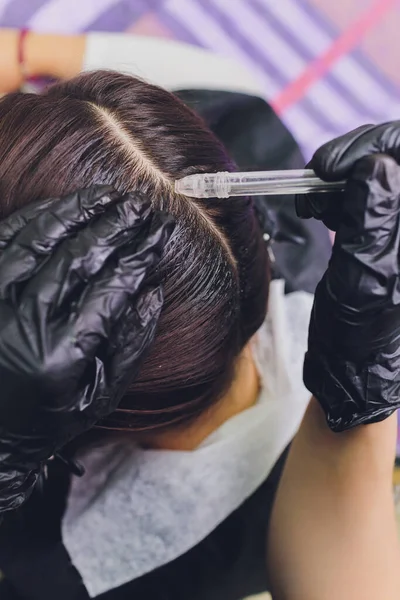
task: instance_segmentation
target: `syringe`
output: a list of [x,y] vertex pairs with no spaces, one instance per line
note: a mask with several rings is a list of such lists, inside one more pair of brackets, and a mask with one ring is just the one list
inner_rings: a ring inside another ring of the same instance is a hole
[[233,196],[282,195],[317,193],[335,191],[344,191],[345,181],[326,182],[317,177],[313,170],[305,169],[299,170],[263,171],[253,172],[222,172],[190,175],[175,182],[175,191],[186,196],[198,198],[209,198],[213,197],[226,198]]

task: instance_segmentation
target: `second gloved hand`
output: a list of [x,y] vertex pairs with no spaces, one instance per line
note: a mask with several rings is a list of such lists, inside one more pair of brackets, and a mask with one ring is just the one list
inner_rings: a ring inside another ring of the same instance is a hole
[[137,371],[144,352],[153,338],[163,301],[162,291],[157,284],[148,287],[146,277],[157,265],[174,227],[170,217],[152,212],[149,202],[138,194],[120,197],[108,187],[96,187],[63,198],[25,207],[0,224],[0,512],[16,508],[28,498],[46,461],[61,447],[115,409],[123,393]]
[[[339,181],[348,178],[356,162],[366,156],[377,154],[385,154],[391,156],[400,164],[400,120],[376,125],[363,125],[347,133],[324,144],[315,152],[307,167],[313,169],[320,178],[327,181]],[[297,196],[295,201],[297,215],[302,219],[313,218],[323,221],[329,229],[336,231],[341,221],[341,214],[344,196],[341,192],[329,192],[321,194],[306,194]]]
[[[394,159],[388,156],[377,154],[359,160],[350,172],[348,181],[336,219],[337,232],[329,268],[317,288],[310,325],[308,349],[304,367],[304,382],[323,407],[331,430],[339,431],[361,424],[371,423],[384,419],[400,406],[400,168]],[[339,153],[342,139],[330,143],[330,152]],[[343,176],[340,160],[332,168],[339,178]]]

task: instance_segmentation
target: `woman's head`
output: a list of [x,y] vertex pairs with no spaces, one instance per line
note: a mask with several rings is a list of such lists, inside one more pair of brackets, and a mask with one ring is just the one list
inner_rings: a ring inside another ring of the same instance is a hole
[[163,281],[165,302],[155,340],[121,406],[129,411],[110,417],[108,424],[117,427],[128,427],[135,431],[164,428],[194,419],[219,399],[226,391],[233,379],[236,359],[265,316],[268,286],[268,267],[267,254],[251,202],[245,198],[196,200],[174,194],[174,179],[198,172],[232,170],[233,166],[223,148],[198,117],[169,92],[128,76],[106,72],[94,72],[54,86],[42,95],[13,94],[0,101],[0,218],[4,218],[18,208],[32,201],[65,194],[96,183],[110,184],[122,192],[137,189],[149,195],[155,209],[163,209],[175,215],[176,227],[154,279]]

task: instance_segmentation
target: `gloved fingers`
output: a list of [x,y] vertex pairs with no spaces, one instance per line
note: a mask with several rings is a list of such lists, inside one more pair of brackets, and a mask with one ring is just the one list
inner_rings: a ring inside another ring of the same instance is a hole
[[4,298],[8,292],[11,284],[17,284],[27,280],[52,253],[57,245],[88,223],[96,216],[105,211],[108,205],[116,200],[120,196],[109,186],[95,186],[55,200],[47,200],[43,203],[36,203],[17,212],[0,224],[0,246],[5,248],[0,256],[0,297]]
[[0,468],[0,514],[9,511],[19,508],[30,496],[36,484],[39,475],[39,471],[26,471],[14,469],[4,469]]
[[366,243],[374,243],[370,250],[375,254],[381,251],[383,240],[389,236],[392,237],[392,232],[396,230],[398,222],[400,199],[400,167],[392,157],[380,153],[363,158],[357,162],[347,182],[342,210],[342,219],[336,239],[336,244],[340,245],[346,241],[350,241],[367,250]]
[[108,347],[108,356],[104,362],[107,366],[106,378],[110,385],[111,391],[106,404],[97,402],[89,405],[87,411],[91,414],[91,421],[97,421],[114,412],[118,405],[120,400],[137,373],[144,357],[155,336],[159,318],[163,304],[163,289],[159,286],[142,289],[135,300],[129,304],[119,322],[113,327],[112,338]]
[[295,203],[296,213],[299,218],[306,219],[314,218],[323,222],[327,228],[332,231],[336,231],[340,223],[341,217],[343,200],[344,196],[343,192],[326,192],[317,194],[299,194],[295,196]]
[[141,352],[142,329],[152,329],[155,321],[157,321],[160,309],[160,298],[158,292],[143,297],[140,290],[146,277],[157,266],[174,228],[174,223],[168,215],[158,213],[153,216],[150,230],[147,236],[138,246],[128,245],[118,252],[118,256],[112,258],[98,275],[88,286],[76,308],[76,318],[73,328],[72,336],[83,355],[89,359],[99,355],[102,344],[106,343],[103,350],[108,352],[110,339],[115,349],[116,343],[114,336],[122,319],[130,306],[134,307],[137,320],[132,324],[131,339],[137,339],[137,353],[132,352],[132,367]]
[[6,247],[25,226],[34,218],[43,212],[45,212],[54,204],[55,200],[54,198],[49,198],[45,200],[33,202],[14,212],[7,218],[0,222],[0,250],[4,250]]
[[[302,219],[308,219],[313,218],[322,221],[329,230],[336,231],[339,225],[341,216],[341,212],[344,194],[341,192],[333,192],[298,194],[295,197],[295,207],[297,216]],[[312,168],[312,164],[308,163],[305,168]]]
[[68,239],[56,249],[54,254],[31,280],[27,284],[21,296],[21,309],[26,305],[37,305],[44,319],[60,310],[66,302],[79,296],[87,283],[104,267],[108,259],[119,249],[127,244],[138,245],[147,234],[152,219],[151,206],[141,195],[134,195],[128,194],[114,204],[99,218],[91,222],[74,237]]
[[328,272],[330,289],[334,290],[337,302],[364,311],[372,308],[372,303],[380,303],[393,300],[390,294],[398,289],[394,282],[399,279],[400,229],[400,167],[393,158],[383,155],[375,155],[360,160],[356,165],[347,183],[342,212],[341,222],[336,234],[330,267]]
[[152,232],[137,251],[125,248],[115,264],[109,263],[91,285],[80,306],[71,336],[74,344],[74,351],[78,348],[86,366],[82,373],[83,379],[89,373],[87,390],[84,400],[84,410],[79,411],[80,431],[87,429],[97,421],[113,412],[126,389],[136,373],[146,349],[153,340],[163,301],[162,290],[158,287],[140,289],[149,270],[156,266],[173,229],[172,218],[162,215],[155,215]]
[[[39,417],[39,422],[35,424],[35,437],[13,439],[13,449],[17,450],[21,443],[26,455],[29,445],[36,458],[44,460],[80,433],[89,429],[98,421],[112,413],[117,407],[122,396],[136,375],[146,351],[154,338],[163,303],[163,292],[161,286],[153,286],[140,289],[133,298],[135,286],[140,284],[132,279],[133,285],[126,282],[131,289],[124,298],[123,292],[118,293],[121,275],[113,277],[115,266],[107,264],[102,275],[93,287],[84,309],[80,309],[78,320],[65,341],[70,356],[75,354],[73,380],[80,382],[80,387],[84,391],[77,402],[77,397],[72,393],[54,394],[51,404],[43,405]],[[52,366],[56,375],[63,367],[62,361],[59,365],[55,359]],[[49,430],[48,419],[51,423],[52,446],[49,442]],[[129,261],[124,261],[124,268],[129,269]],[[32,427],[32,417],[29,422],[29,432]],[[68,432],[67,438],[63,432]]]
[[324,180],[331,181],[344,179],[348,177],[355,163],[363,157],[374,154],[386,154],[391,156],[400,163],[400,120],[377,125],[364,125],[321,146],[315,153],[310,162],[309,167],[315,170],[316,174]]
[[[352,132],[325,144],[315,154],[312,160],[306,168],[314,168],[319,176],[325,179],[329,179],[332,173],[334,179],[343,179],[343,173],[336,177],[336,168],[335,163],[338,151],[343,149],[344,155],[338,160],[344,162],[348,159],[346,153],[350,149],[349,139],[355,140],[354,144],[361,144],[355,150],[353,155],[358,157],[356,161],[348,165],[347,176],[351,176],[352,170],[360,159],[378,154],[377,147],[387,145],[387,139],[390,135],[387,124],[380,126],[363,126]],[[295,200],[296,213],[302,219],[313,218],[320,220],[332,231],[337,231],[342,219],[343,207],[348,205],[348,200],[353,192],[348,186],[344,192],[329,192],[317,194],[296,195]],[[365,166],[359,168],[358,175],[353,177],[362,183],[363,177],[375,179],[373,173],[369,173]],[[397,127],[389,128],[393,135],[399,135],[398,145],[399,143],[398,156],[400,160],[400,120]],[[369,134],[373,131],[377,136],[373,145],[366,142],[363,137]],[[371,153],[367,155],[359,150],[367,148],[371,148]],[[386,153],[380,152],[381,155],[385,154],[389,157],[391,152]],[[359,135],[355,135],[358,131]]]

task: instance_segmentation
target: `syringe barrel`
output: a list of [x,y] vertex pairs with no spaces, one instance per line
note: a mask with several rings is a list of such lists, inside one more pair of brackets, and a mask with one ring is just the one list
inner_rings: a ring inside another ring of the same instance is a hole
[[176,182],[175,188],[178,193],[197,198],[208,198],[213,197],[226,198],[232,196],[277,195],[315,193],[344,190],[345,181],[326,182],[317,177],[313,170],[287,170],[283,171],[233,172],[223,172],[191,175]]

